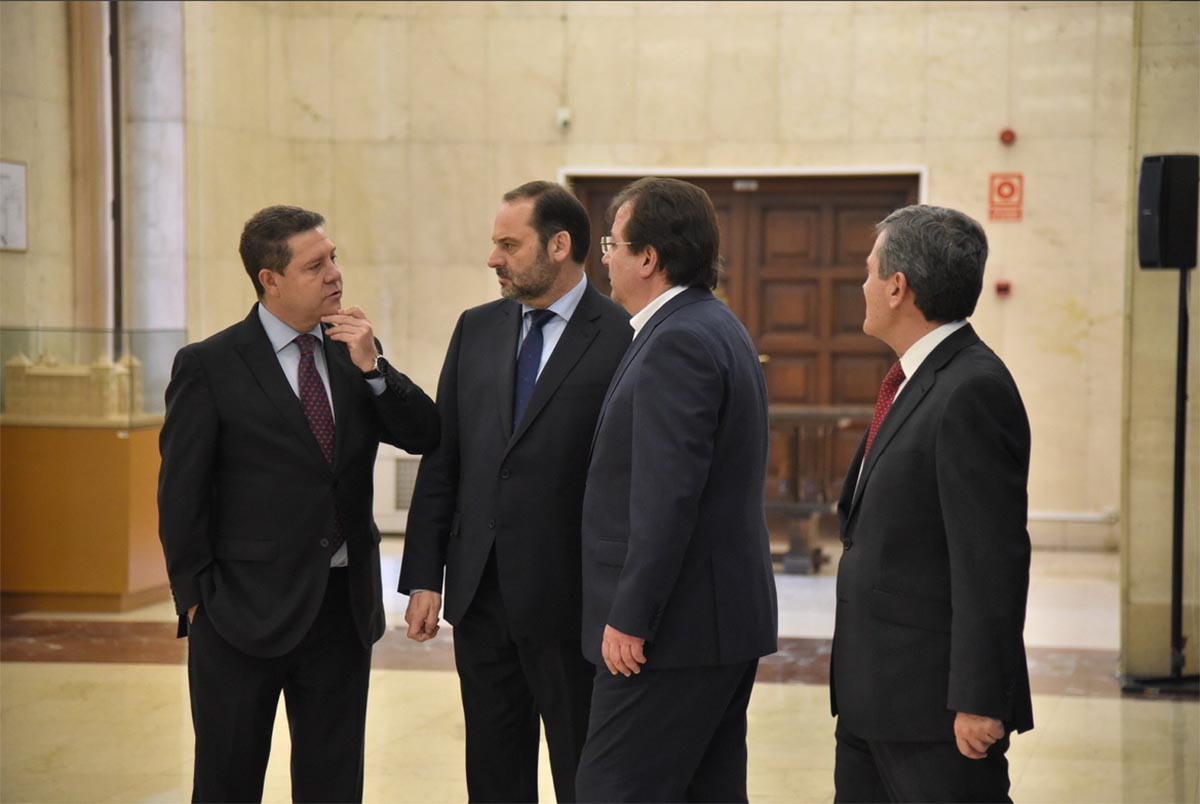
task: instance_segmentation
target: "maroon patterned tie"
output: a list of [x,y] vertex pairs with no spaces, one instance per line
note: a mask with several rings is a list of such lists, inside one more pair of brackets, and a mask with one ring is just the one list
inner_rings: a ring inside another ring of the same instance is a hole
[[310,334],[299,335],[295,340],[301,351],[298,380],[300,402],[309,425],[327,461],[332,465],[334,457],[334,429],[330,406],[324,385],[317,371],[313,355],[318,339]]
[[863,462],[865,463],[878,430],[890,410],[898,389],[905,379],[905,375],[900,362],[896,361],[882,381],[863,456]]
[[[323,383],[316,368],[313,353],[319,339],[310,334],[303,334],[294,339],[301,352],[298,376],[299,396],[303,412],[327,462],[332,466],[334,461],[334,425],[328,397]],[[335,532],[332,546],[335,550],[344,542],[339,513],[335,513]]]

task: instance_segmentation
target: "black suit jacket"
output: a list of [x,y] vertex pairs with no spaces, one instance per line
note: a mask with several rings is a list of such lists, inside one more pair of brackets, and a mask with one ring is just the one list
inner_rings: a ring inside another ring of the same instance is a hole
[[324,338],[335,423],[335,463],[327,464],[262,326],[256,304],[245,320],[177,353],[166,395],[166,416],[159,440],[162,459],[158,493],[160,532],[177,611],[182,616],[196,603],[223,638],[248,655],[281,656],[299,643],[319,611],[329,573],[335,512],[339,512],[348,552],[352,606],[358,635],[366,647],[379,638],[384,630],[377,528],[372,518],[373,470],[379,440],[419,453],[437,445],[438,425],[435,404],[404,375],[389,369],[384,393],[377,397],[350,358],[346,344]]
[[756,349],[741,322],[706,289],[690,288],[667,302],[642,329],[614,377],[596,430],[584,504],[584,594],[582,639],[585,656],[599,666],[604,625],[646,640],[647,668],[713,666],[753,660],[777,650],[777,603],[763,503],[768,437],[768,396]]
[[880,428],[858,481],[865,437],[850,467],[838,507],[845,550],[838,569],[836,619],[831,671],[831,706],[840,723],[862,738],[881,740],[953,740],[953,720],[957,710],[1001,719],[1009,729],[1028,730],[1033,724],[1023,635],[1031,547],[1026,528],[1030,431],[1020,395],[1006,367],[968,325],[953,333],[929,355],[904,388]]
[[409,515],[399,587],[403,594],[415,589],[440,590],[445,572],[444,617],[457,625],[473,599],[491,550],[495,547],[497,572],[510,630],[516,636],[556,640],[577,638],[579,631],[580,585],[580,516],[589,445],[600,406],[611,377],[632,336],[627,314],[589,285],[537,381],[524,418],[514,433],[512,425],[514,376],[522,305],[503,299],[464,311],[453,334],[439,382],[438,401],[443,438],[437,449],[422,458]]

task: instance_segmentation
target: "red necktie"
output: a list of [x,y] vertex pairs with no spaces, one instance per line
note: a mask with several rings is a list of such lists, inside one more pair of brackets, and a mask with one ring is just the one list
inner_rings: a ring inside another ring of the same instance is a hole
[[864,464],[878,430],[890,410],[898,389],[905,379],[905,375],[900,362],[896,361],[882,381],[867,439],[863,457]]
[[310,334],[299,335],[295,340],[301,352],[298,376],[299,398],[310,428],[316,438],[327,461],[332,465],[334,458],[334,429],[331,411],[325,389],[315,365],[313,354],[317,341],[316,337]]
[[[332,466],[334,461],[334,425],[328,397],[323,383],[316,368],[313,353],[318,341],[316,337],[310,334],[303,334],[294,339],[301,352],[298,376],[299,396],[304,414],[327,462]],[[332,546],[335,551],[344,542],[339,513],[335,513],[335,529]]]

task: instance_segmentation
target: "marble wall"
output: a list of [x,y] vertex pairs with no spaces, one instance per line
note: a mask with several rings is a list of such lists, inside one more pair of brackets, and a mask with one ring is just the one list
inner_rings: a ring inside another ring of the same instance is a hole
[[[974,324],[1010,365],[1025,395],[1035,436],[1031,507],[1054,516],[1031,523],[1040,545],[1115,547],[1120,493],[1121,360],[1133,184],[1131,116],[1137,70],[1133,3],[642,2],[268,3],[185,3],[187,74],[189,329],[199,337],[243,315],[254,298],[235,254],[240,224],[261,205],[289,201],[325,212],[347,273],[346,299],[368,309],[393,356],[421,383],[432,386],[458,312],[497,294],[485,262],[492,218],[500,193],[531,177],[555,177],[564,168],[830,169],[921,164],[928,170],[928,201],[958,207],[986,222],[993,245],[988,282]],[[988,223],[988,173],[1023,172],[1026,197],[1022,223]],[[1010,280],[1013,295],[999,299],[990,280]],[[1006,148],[997,138],[1005,126],[1017,131],[1017,144]],[[560,105],[572,111],[569,129],[554,124]]]
[[0,159],[27,165],[27,252],[0,251],[0,325],[7,327],[69,327],[73,324],[74,254],[72,219],[70,83],[67,16],[65,3],[0,2]]

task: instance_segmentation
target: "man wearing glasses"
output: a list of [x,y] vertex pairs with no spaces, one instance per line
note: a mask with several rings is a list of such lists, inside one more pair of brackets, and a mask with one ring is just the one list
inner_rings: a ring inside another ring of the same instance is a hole
[[776,650],[778,609],[762,499],[768,438],[766,385],[756,350],[745,328],[711,292],[717,281],[719,236],[713,204],[700,188],[679,180],[646,178],[625,187],[609,207],[612,237],[602,242],[615,300],[633,315],[634,340],[615,375],[597,423],[583,506],[583,649],[597,667],[588,735],[576,783],[581,802],[746,801],[746,714],[759,658]]
[[545,728],[557,801],[575,801],[575,773],[586,732],[594,668],[583,659],[580,642],[580,517],[590,441],[605,390],[632,337],[627,314],[593,288],[583,273],[591,232],[586,212],[578,200],[558,184],[535,180],[506,193],[495,219],[488,265],[497,273],[502,299],[463,312],[453,333],[439,382],[438,403],[443,430],[440,446],[421,461],[409,516],[399,590],[411,596],[406,616],[409,637],[421,643],[436,636],[445,571],[445,618],[454,625],[453,637],[465,717],[467,785],[470,801],[536,801],[540,719]]

